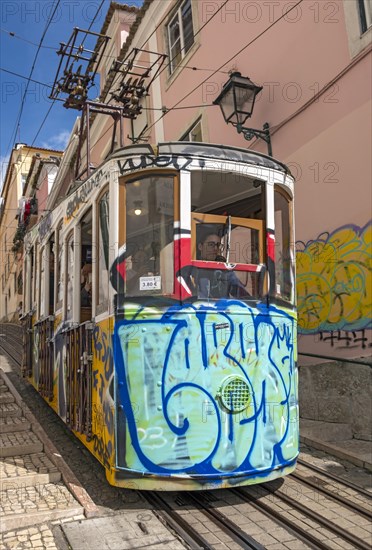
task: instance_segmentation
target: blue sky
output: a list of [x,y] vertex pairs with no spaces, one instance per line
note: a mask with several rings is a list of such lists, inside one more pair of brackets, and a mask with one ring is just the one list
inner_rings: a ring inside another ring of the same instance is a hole
[[[0,5],[1,22],[0,43],[0,79],[1,93],[0,114],[1,118],[0,155],[2,177],[5,172],[8,158],[14,143],[19,142],[40,147],[63,150],[74,122],[80,111],[65,109],[60,101],[56,101],[39,134],[37,134],[52,102],[48,97],[51,89],[42,84],[52,85],[57,71],[60,58],[56,53],[61,42],[68,42],[74,27],[88,30],[101,4],[101,0],[59,0],[55,14],[49,26],[38,54],[31,78],[38,82],[30,82],[25,98],[20,124],[16,124],[30,73],[40,41],[58,0],[1,0]],[[95,32],[99,32],[110,4],[110,0],[105,0],[91,28]],[[143,0],[128,0],[125,4],[141,6]],[[94,44],[85,44],[90,47]]]

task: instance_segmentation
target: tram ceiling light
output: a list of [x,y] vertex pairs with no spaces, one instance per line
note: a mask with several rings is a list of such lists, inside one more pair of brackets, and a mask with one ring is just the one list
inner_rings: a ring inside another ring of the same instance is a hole
[[214,105],[219,105],[226,123],[235,126],[238,132],[243,134],[248,141],[254,137],[262,139],[267,143],[268,149],[268,154],[272,157],[272,151],[269,124],[265,123],[262,130],[243,127],[246,120],[252,116],[256,97],[263,88],[254,84],[248,77],[242,77],[240,72],[235,72],[230,75],[229,79],[225,84],[221,92],[213,102]]
[[135,202],[134,200],[134,205],[128,212],[129,215],[134,216],[140,216],[148,213],[147,209],[142,206],[142,201],[140,200],[136,200]]

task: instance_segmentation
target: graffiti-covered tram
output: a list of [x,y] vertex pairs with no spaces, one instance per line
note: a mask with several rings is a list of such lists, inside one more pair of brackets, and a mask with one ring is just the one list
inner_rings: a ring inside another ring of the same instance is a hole
[[210,489],[257,483],[285,475],[294,469],[298,452],[298,418],[296,348],[295,278],[293,248],[293,179],[285,166],[272,158],[242,149],[207,144],[178,142],[160,144],[155,150],[147,145],[135,145],[117,151],[27,233],[25,241],[24,330],[24,373],[48,403],[105,468],[109,483],[122,487],[157,490]]

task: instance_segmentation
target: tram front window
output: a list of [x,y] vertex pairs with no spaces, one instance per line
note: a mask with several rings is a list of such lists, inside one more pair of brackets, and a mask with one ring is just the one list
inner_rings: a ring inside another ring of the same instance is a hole
[[193,295],[201,299],[214,299],[232,297],[243,299],[259,299],[264,293],[265,268],[264,263],[265,254],[264,245],[264,203],[263,186],[254,182],[250,178],[235,174],[223,174],[215,172],[203,174],[197,172],[192,174],[192,269],[185,281]]
[[174,179],[173,175],[164,174],[144,177],[126,182],[125,186],[126,208],[126,225],[125,229],[126,251],[126,264],[125,295],[130,296],[144,296],[149,294],[162,295],[172,294],[174,285],[173,277],[174,267],[173,237],[174,215]]

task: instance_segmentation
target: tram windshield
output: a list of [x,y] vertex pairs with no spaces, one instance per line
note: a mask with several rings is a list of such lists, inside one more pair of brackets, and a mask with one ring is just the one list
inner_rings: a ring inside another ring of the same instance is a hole
[[212,172],[206,173],[196,172],[192,174],[191,185],[192,217],[192,255],[193,273],[187,282],[193,295],[203,299],[233,297],[244,299],[257,299],[263,296],[265,283],[265,259],[264,236],[265,203],[264,186],[259,182],[235,173]]

